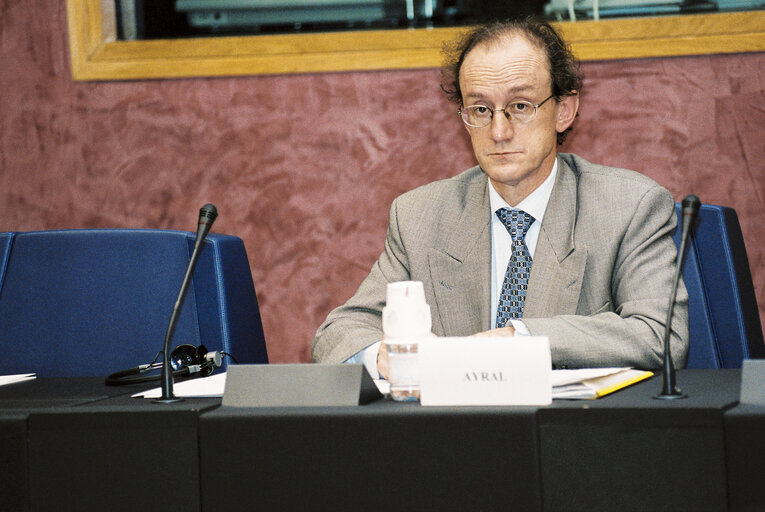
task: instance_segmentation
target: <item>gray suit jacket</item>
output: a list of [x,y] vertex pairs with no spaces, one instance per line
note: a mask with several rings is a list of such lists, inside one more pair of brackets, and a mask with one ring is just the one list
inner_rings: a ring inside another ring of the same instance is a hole
[[[548,335],[555,367],[633,366],[639,368],[661,368],[664,330],[677,250],[671,237],[677,222],[672,194],[652,180],[636,172],[593,164],[573,154],[558,154],[558,174],[542,224],[534,256],[523,318],[532,335]],[[422,281],[432,315],[433,332],[439,336],[465,336],[489,329],[494,311],[490,311],[491,247],[488,176],[477,166],[455,177],[432,183],[399,196],[392,204],[384,251],[352,298],[330,313],[314,337],[312,348],[313,361],[340,363],[360,350],[381,339],[381,313],[385,303],[386,283],[405,280]],[[672,325],[671,350],[676,367],[684,367],[688,351],[687,292],[680,284]]]

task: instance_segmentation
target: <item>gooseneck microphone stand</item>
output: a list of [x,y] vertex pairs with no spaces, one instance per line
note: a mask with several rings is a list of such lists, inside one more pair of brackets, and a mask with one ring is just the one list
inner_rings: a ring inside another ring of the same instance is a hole
[[695,195],[691,194],[682,200],[682,224],[681,243],[678,251],[677,262],[668,308],[667,318],[665,326],[664,344],[663,379],[661,392],[652,398],[666,400],[680,399],[688,397],[676,385],[676,371],[672,360],[670,343],[671,331],[671,325],[677,290],[682,269],[684,257],[687,247],[688,236],[701,204],[699,198]]
[[179,312],[191,280],[191,276],[195,267],[202,244],[218,214],[215,206],[211,204],[206,204],[200,210],[199,224],[194,247],[181,288],[180,292],[174,306],[164,340],[163,353],[163,361],[161,373],[161,380],[162,396],[154,401],[160,403],[171,403],[183,400],[174,396],[173,389],[173,375],[170,356],[170,344],[175,328]]

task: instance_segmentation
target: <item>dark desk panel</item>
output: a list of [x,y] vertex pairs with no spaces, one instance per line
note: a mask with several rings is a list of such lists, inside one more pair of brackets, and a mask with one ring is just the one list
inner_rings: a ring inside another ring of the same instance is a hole
[[29,499],[27,442],[28,418],[35,411],[42,411],[62,407],[68,407],[95,402],[128,392],[130,390],[104,387],[102,377],[76,379],[37,379],[8,385],[0,386],[0,463],[0,496],[2,496],[3,509],[12,510],[28,510]]
[[765,511],[765,406],[742,404],[728,411],[724,417],[726,436],[726,455],[729,490],[729,508],[731,512],[758,512]]
[[77,510],[154,510],[161,506],[170,509],[199,510],[199,470],[197,422],[201,411],[219,405],[220,399],[189,400],[167,405],[129,396],[152,385],[106,387],[102,378],[78,378],[74,379],[40,379],[15,385],[0,392],[0,430],[4,445],[15,446],[0,461],[10,478],[2,480],[3,509],[12,503],[7,510]]
[[360,407],[253,409],[220,408],[202,415],[200,426],[203,510],[366,510],[370,511],[421,510],[509,510],[541,511],[535,414],[536,408],[425,408],[417,404],[395,403],[388,399]]
[[27,481],[25,470],[28,466],[26,448],[27,413],[23,411],[0,411],[0,476],[0,495],[4,507],[8,507],[8,510],[25,510],[28,496]]
[[174,510],[199,511],[199,471],[196,445],[198,411],[175,409],[124,411],[89,408],[55,413],[33,414],[29,421],[29,481],[31,510],[111,510]]
[[663,401],[651,398],[661,389],[661,376],[595,401],[556,401],[552,407],[539,409],[540,462],[542,473],[543,502],[545,510],[587,511],[598,510],[640,511],[649,510],[669,510],[718,511],[727,509],[723,412],[739,400],[740,370],[686,370],[678,374],[678,385],[689,397],[683,400]]

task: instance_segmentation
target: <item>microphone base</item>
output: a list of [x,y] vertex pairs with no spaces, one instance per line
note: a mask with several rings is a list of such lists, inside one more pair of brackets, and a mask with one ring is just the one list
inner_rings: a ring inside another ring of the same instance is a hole
[[175,397],[170,397],[168,398],[158,398],[151,400],[155,403],[164,403],[162,404],[174,403],[178,402],[183,401],[183,398]]
[[663,400],[669,400],[682,399],[687,398],[687,394],[683,393],[679,390],[675,390],[670,393],[661,393],[653,396],[654,399]]

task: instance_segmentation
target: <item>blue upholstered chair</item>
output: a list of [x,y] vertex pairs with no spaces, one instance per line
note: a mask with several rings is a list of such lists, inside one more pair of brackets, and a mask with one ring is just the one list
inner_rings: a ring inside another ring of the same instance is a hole
[[[745,246],[737,215],[733,208],[714,205],[702,205],[689,242],[683,268],[683,278],[689,294],[690,351],[687,364],[687,368],[741,368],[743,359],[765,357],[765,348],[759,314]],[[679,227],[675,234],[675,242],[679,247],[681,231]],[[678,223],[682,220],[682,209],[677,203]]]
[[[162,347],[169,320],[194,246],[195,233],[164,230],[94,229],[0,233],[0,374],[36,372],[38,376],[103,376],[152,361]],[[204,242],[176,327],[171,349],[181,344],[204,345],[209,350],[224,351],[233,355],[239,363],[268,363],[259,309],[243,240],[233,236],[210,233]],[[230,361],[224,357],[223,371]]]

